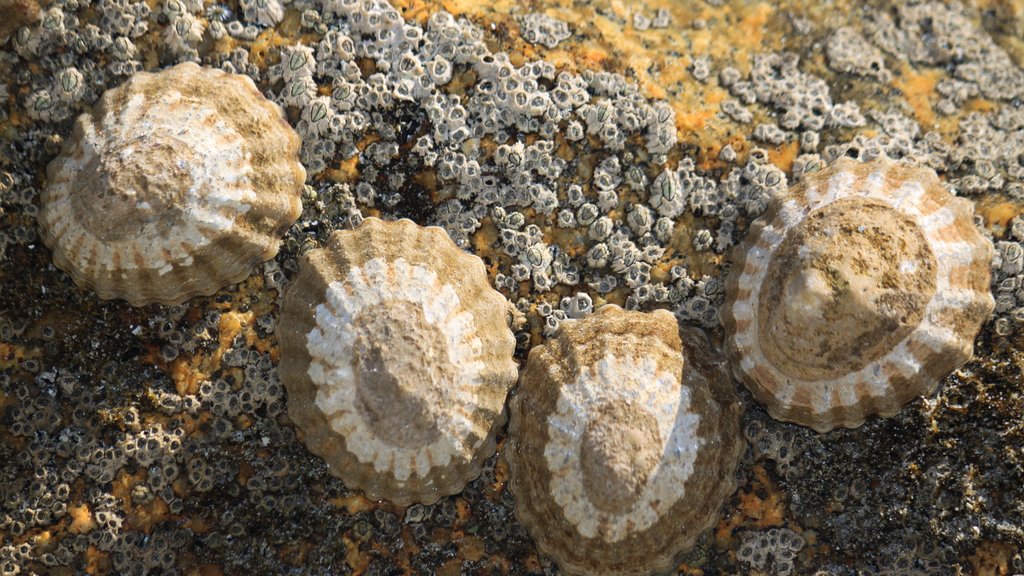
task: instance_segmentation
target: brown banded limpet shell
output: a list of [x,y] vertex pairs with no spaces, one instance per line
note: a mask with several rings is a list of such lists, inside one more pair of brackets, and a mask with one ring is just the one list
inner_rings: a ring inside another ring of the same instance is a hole
[[94,290],[102,299],[121,298],[136,306],[152,303],[177,304],[194,296],[207,295],[247,277],[256,265],[276,255],[281,237],[301,213],[301,193],[306,174],[299,160],[300,138],[286,122],[279,107],[263,97],[250,78],[186,62],[156,73],[138,72],[121,85],[106,92],[91,112],[80,115],[60,155],[47,166],[48,183],[41,195],[40,230],[57,266],[68,273],[78,285]]
[[766,213],[753,223],[745,241],[738,247],[723,311],[727,350],[735,374],[776,419],[793,422],[824,432],[838,426],[857,427],[870,415],[891,416],[912,399],[931,393],[942,378],[971,358],[974,337],[994,308],[989,286],[993,245],[974,227],[972,203],[946,192],[933,170],[904,166],[885,159],[864,163],[842,158],[827,169],[807,176],[802,182],[772,200]]
[[484,460],[495,453],[495,434],[505,421],[504,401],[519,372],[513,356],[516,341],[509,327],[511,308],[506,299],[490,287],[482,259],[460,250],[440,227],[421,227],[408,220],[389,222],[369,217],[355,230],[334,232],[325,247],[303,256],[298,275],[285,291],[277,334],[281,349],[280,376],[287,389],[289,417],[302,430],[309,450],[325,460],[333,474],[372,497],[404,505],[414,502],[429,503],[462,490],[467,482],[479,475]]
[[722,503],[736,488],[735,472],[745,446],[740,431],[741,408],[732,382],[701,331],[691,328],[680,330],[674,316],[667,311],[633,312],[609,304],[583,319],[565,321],[553,339],[532,349],[510,408],[510,431],[506,451],[516,516],[525,525],[541,552],[552,557],[566,574],[626,575],[668,571],[676,566],[701,533],[716,523]]

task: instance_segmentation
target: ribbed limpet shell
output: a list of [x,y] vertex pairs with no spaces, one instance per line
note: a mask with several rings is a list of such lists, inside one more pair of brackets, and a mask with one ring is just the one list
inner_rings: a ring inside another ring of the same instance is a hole
[[356,230],[334,232],[325,247],[305,255],[296,278],[285,291],[278,331],[281,352],[280,375],[288,391],[288,414],[299,428],[310,451],[326,460],[331,472],[351,487],[363,490],[370,497],[404,505],[414,502],[429,503],[458,492],[480,472],[483,461],[495,453],[495,434],[505,421],[504,401],[519,372],[513,357],[515,340],[509,326],[511,308],[505,298],[490,287],[482,260],[459,249],[440,227],[421,227],[408,220],[387,222],[368,217]]
[[864,164],[843,158],[827,169],[807,176],[800,183],[772,200],[765,215],[753,223],[745,241],[738,248],[723,310],[727,349],[734,371],[773,417],[826,431],[838,426],[857,427],[870,415],[891,416],[912,399],[931,393],[942,378],[971,358],[974,337],[995,306],[989,288],[993,245],[974,226],[972,203],[947,193],[932,170],[905,166],[883,159]]
[[94,290],[102,299],[121,298],[136,306],[152,303],[176,304],[197,295],[209,295],[248,276],[255,265],[276,255],[283,232],[299,217],[305,172],[299,160],[300,137],[287,124],[279,107],[263,97],[249,77],[186,63],[155,73],[138,72],[123,84],[105,92],[93,111],[80,115],[60,155],[48,165],[48,183],[41,196],[40,226],[44,242],[51,248],[55,265],[69,273],[77,285]]
[[515,512],[543,553],[553,557],[566,574],[645,574],[673,569],[702,532],[715,523],[724,500],[736,489],[735,472],[745,445],[738,428],[741,410],[732,382],[699,329],[680,329],[674,315],[663,310],[644,314],[607,305],[583,319],[565,321],[554,338],[532,350],[510,409],[510,434],[505,453],[510,466],[510,488],[515,498]]

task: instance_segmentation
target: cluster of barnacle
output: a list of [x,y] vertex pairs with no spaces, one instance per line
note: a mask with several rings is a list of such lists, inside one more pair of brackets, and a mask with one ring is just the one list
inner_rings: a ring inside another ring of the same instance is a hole
[[[865,27],[873,42],[894,57],[918,64],[952,66],[951,76],[954,80],[975,85],[982,94],[989,98],[1008,101],[1024,95],[1024,74],[1007,53],[987,34],[973,25],[962,3],[919,2],[898,5],[893,15],[886,11],[879,11],[869,15]],[[939,104],[939,109],[948,108],[943,104]]]
[[[25,544],[34,559],[49,567],[66,565],[90,546],[111,553],[114,565],[120,572],[135,573],[129,569],[132,564],[152,569],[174,567],[176,556],[167,557],[162,547],[154,546],[148,551],[139,549],[139,534],[124,529],[124,516],[119,499],[98,487],[109,486],[118,472],[128,466],[148,468],[148,480],[133,489],[132,496],[139,504],[137,493],[142,489],[159,495],[172,507],[181,505],[170,486],[178,466],[168,455],[180,448],[184,430],[157,427],[140,430],[138,422],[127,416],[122,420],[131,428],[115,439],[101,439],[86,432],[97,429],[96,412],[100,407],[99,399],[88,387],[76,386],[74,375],[64,374],[49,377],[43,372],[35,382],[13,381],[5,374],[2,386],[4,393],[13,392],[18,401],[12,411],[19,418],[22,437],[27,435],[27,446],[9,460],[14,465],[3,470],[11,477],[4,482],[3,497],[8,513],[0,517],[0,528],[18,536],[59,522],[70,514],[69,508],[81,506],[69,488],[81,479],[87,481],[88,527],[65,537],[56,546],[41,544],[34,537]],[[61,413],[54,424],[49,418],[44,421],[26,420],[39,406],[40,398],[56,399],[44,392],[55,391],[57,397],[76,407],[67,423]],[[3,573],[18,574],[16,565]],[[33,470],[32,474],[17,473],[18,469]]]
[[[495,283],[512,295],[521,282],[532,280],[537,292],[546,292],[561,284],[572,286],[584,282],[605,293],[624,283],[637,293],[628,303],[634,307],[650,300],[666,301],[667,287],[648,284],[648,268],[672,234],[671,216],[655,219],[652,210],[637,204],[624,227],[607,215],[624,204],[616,189],[623,181],[640,196],[649,191],[644,158],[656,160],[676,142],[672,111],[664,102],[649,103],[619,76],[605,73],[557,74],[553,66],[539,60],[515,68],[504,53],[492,54],[480,40],[480,29],[441,12],[431,18],[424,29],[389,16],[386,8],[360,5],[332,8],[338,27],[314,49],[298,46],[285,49],[270,75],[279,102],[299,113],[298,131],[304,136],[303,161],[314,175],[326,168],[329,159],[359,155],[360,181],[353,186],[358,205],[393,209],[403,198],[397,191],[411,184],[407,174],[427,168],[438,177],[440,202],[430,220],[444,227],[461,247],[487,216],[498,226],[504,252],[513,262]],[[610,272],[581,278],[581,262],[574,262],[560,246],[535,243],[528,222],[518,210],[531,208],[539,221],[554,215],[560,228],[587,227],[591,257],[608,252],[610,257],[591,260],[604,262]],[[697,182],[689,202],[710,212],[727,203],[729,194],[757,198],[786,184],[778,169],[751,166],[747,177],[737,175],[719,195],[711,181]],[[606,150],[622,150],[628,137],[644,137],[647,155],[598,156],[589,181],[563,177],[565,161],[554,153],[554,135],[563,132],[577,155],[587,154],[584,138],[596,137]],[[476,73],[476,83],[466,86],[464,95],[449,93],[446,87],[454,74],[469,69]],[[687,189],[663,202],[662,214],[681,214],[691,191]],[[377,72],[364,78],[352,59],[373,58]],[[374,130],[381,139],[360,151],[353,144]],[[720,234],[719,249],[731,242],[733,223],[728,221]],[[382,14],[375,29],[362,22],[367,9]],[[498,145],[491,154],[477,143],[481,137],[492,137]],[[518,133],[539,133],[542,138],[527,145]],[[333,220],[329,201],[313,209]],[[412,139],[411,154],[397,155],[407,137]],[[355,214],[355,207],[347,200],[346,214]],[[377,37],[405,38],[396,44]],[[567,185],[565,199],[555,190]],[[332,96],[316,96],[325,87]],[[348,192],[335,186],[327,193]],[[692,166],[680,167],[692,175]]]
[[858,76],[872,78],[882,83],[888,83],[892,76],[887,67],[881,50],[872,44],[855,28],[847,26],[835,30],[830,36],[826,45],[826,54],[829,66],[840,72],[854,74]]
[[520,28],[520,33],[524,40],[532,44],[539,44],[551,49],[557,48],[558,44],[572,36],[571,28],[566,22],[549,15],[538,13],[528,13],[517,18]]
[[766,530],[754,532],[745,532],[740,535],[740,544],[736,558],[750,569],[782,576],[788,576],[793,572],[796,556],[803,548],[806,543],[803,537],[788,528],[771,528]]
[[664,29],[669,27],[672,22],[672,17],[670,11],[665,8],[658,8],[655,12],[653,17],[648,15],[643,11],[639,9],[633,12],[632,19],[633,28],[638,31],[645,31],[649,29]]
[[[1013,106],[999,106],[988,112],[965,112],[965,103],[981,96],[997,101],[1011,101],[1020,95],[1022,71],[1012,64],[1009,55],[987,34],[974,25],[963,5],[923,2],[898,6],[894,14],[879,10],[867,17],[863,34],[850,27],[839,29],[828,39],[829,66],[836,71],[870,77],[884,83],[891,76],[885,65],[885,56],[918,64],[951,66],[951,75],[939,81],[935,89],[941,97],[934,107],[938,113],[947,116],[960,115],[956,146],[949,147],[935,132],[924,133],[914,120],[892,121],[900,113],[891,111],[873,119],[886,134],[872,138],[861,137],[849,145],[834,145],[824,153],[827,160],[843,155],[865,159],[882,154],[895,158],[903,158],[947,172],[948,179],[958,192],[966,194],[1001,192],[1018,199],[1024,196],[1021,180],[1022,167],[1018,153],[1024,141],[1024,124],[1020,110]],[[921,30],[928,30],[929,34],[921,36]]]
[[772,461],[779,476],[789,479],[794,478],[805,471],[803,459],[805,450],[804,430],[793,430],[794,427],[777,427],[769,430],[764,420],[752,418],[743,426],[743,433],[753,452],[753,457],[757,460],[766,459]]
[[1019,331],[1024,324],[1024,243],[1024,221],[1018,216],[1012,220],[1008,232],[1008,238],[995,242],[996,254],[992,267],[992,287],[995,300],[995,310],[996,318],[992,328],[997,335],[1006,336]]

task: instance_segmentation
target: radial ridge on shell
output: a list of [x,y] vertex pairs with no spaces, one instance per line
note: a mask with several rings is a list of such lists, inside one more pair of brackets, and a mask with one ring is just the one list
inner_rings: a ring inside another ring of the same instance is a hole
[[722,503],[736,488],[735,472],[745,446],[739,430],[741,409],[732,382],[701,331],[691,328],[680,330],[674,316],[667,311],[635,312],[607,304],[589,317],[564,322],[555,337],[531,351],[518,388],[510,404],[510,430],[505,452],[510,468],[510,488],[515,498],[515,515],[524,524],[542,552],[556,560],[564,573],[613,575],[644,574],[673,570],[701,533],[716,523]]
[[495,435],[505,421],[504,404],[507,393],[518,377],[518,367],[513,358],[515,340],[509,327],[510,307],[505,298],[490,287],[482,259],[460,250],[440,227],[421,227],[408,220],[389,222],[369,217],[356,230],[335,232],[324,247],[304,256],[297,276],[285,291],[277,334],[281,347],[280,376],[288,391],[288,414],[301,430],[308,449],[325,460],[333,474],[372,497],[404,505],[414,502],[429,503],[458,491],[479,474],[484,460],[495,453]]
[[912,399],[931,393],[945,376],[971,358],[974,337],[995,306],[989,288],[993,246],[974,226],[972,204],[947,192],[932,169],[908,167],[885,159],[864,163],[842,158],[827,169],[809,176],[772,200],[766,213],[753,223],[745,241],[737,248],[723,310],[727,350],[734,373],[774,417],[825,431],[838,427],[859,427],[870,415],[891,416]]
[[156,73],[138,72],[121,85],[105,92],[91,112],[80,115],[59,156],[47,168],[48,182],[41,195],[40,229],[57,267],[67,272],[78,285],[93,290],[103,299],[121,298],[136,306],[152,303],[176,304],[194,296],[209,295],[248,276],[255,265],[277,254],[281,237],[299,216],[305,172],[299,160],[300,138],[287,123],[280,108],[262,96],[250,78],[186,62]]

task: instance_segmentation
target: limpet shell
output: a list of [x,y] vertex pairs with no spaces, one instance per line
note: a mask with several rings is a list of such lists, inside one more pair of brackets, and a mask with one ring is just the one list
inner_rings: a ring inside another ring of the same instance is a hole
[[250,78],[186,62],[156,73],[138,72],[123,84],[105,92],[93,111],[80,115],[60,155],[48,165],[48,183],[41,195],[40,229],[56,266],[67,272],[78,285],[95,291],[102,299],[121,298],[136,306],[152,303],[175,304],[194,296],[209,295],[248,276],[255,265],[276,255],[281,237],[301,213],[301,193],[306,174],[299,160],[300,139],[286,122],[279,107],[262,97]]
[[842,158],[827,169],[811,175],[771,201],[766,213],[753,223],[745,241],[738,247],[723,309],[727,351],[735,374],[776,419],[798,423],[824,433],[838,426],[857,427],[870,415],[891,416],[910,400],[931,393],[942,378],[971,358],[973,339],[995,306],[989,288],[993,245],[974,226],[972,204],[945,191],[933,170],[904,166],[885,159],[864,163]]
[[668,571],[676,566],[701,533],[715,524],[723,502],[736,488],[735,472],[745,446],[740,431],[741,408],[732,382],[701,331],[691,328],[680,330],[673,314],[662,310],[648,313],[625,311],[611,304],[582,319],[564,321],[554,338],[531,350],[518,388],[510,404],[510,435],[505,452],[510,468],[510,488],[515,498],[515,515],[525,525],[541,552],[555,559],[564,573],[622,575]]
[[363,490],[369,497],[406,505],[413,502],[429,503],[458,491],[479,474],[484,460],[495,453],[495,434],[505,421],[504,401],[519,372],[513,356],[516,341],[509,327],[511,308],[506,299],[490,287],[482,260],[458,249],[441,227],[421,227],[408,220],[388,222],[368,217],[356,230],[334,232],[324,248],[305,254],[297,276],[285,291],[278,331],[281,352],[280,375],[287,389],[289,416],[302,431],[308,449],[325,460],[331,472],[351,487]]

